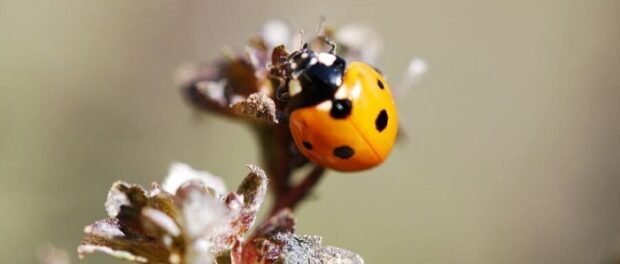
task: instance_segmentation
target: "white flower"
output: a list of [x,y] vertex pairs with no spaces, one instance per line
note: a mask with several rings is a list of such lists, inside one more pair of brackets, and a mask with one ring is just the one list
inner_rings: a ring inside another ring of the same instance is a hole
[[214,190],[218,195],[222,195],[227,192],[226,187],[224,182],[221,178],[210,173],[206,171],[201,171],[193,169],[192,167],[186,164],[178,162],[174,162],[176,163],[172,163],[169,169],[169,173],[162,185],[163,190],[171,194],[175,194],[178,188],[183,184],[191,180],[197,180],[201,181],[204,185]]

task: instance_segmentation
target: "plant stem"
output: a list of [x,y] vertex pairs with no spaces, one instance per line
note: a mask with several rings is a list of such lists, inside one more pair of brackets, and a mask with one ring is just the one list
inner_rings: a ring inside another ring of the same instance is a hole
[[294,154],[291,148],[292,138],[288,126],[280,124],[276,125],[261,125],[256,129],[259,131],[258,138],[262,152],[263,161],[271,181],[270,183],[274,194],[274,204],[270,212],[270,216],[272,216],[281,210],[287,208],[294,210],[301,201],[306,198],[311,191],[320,180],[325,170],[324,168],[316,165],[302,181],[297,186],[291,186],[291,180],[294,170],[300,168],[294,164]]
[[287,208],[294,210],[297,205],[307,196],[314,187],[320,180],[325,171],[325,168],[320,166],[314,165],[314,167],[306,177],[298,185],[290,189],[284,196],[277,197],[273,207],[269,215],[273,215],[277,213],[281,210]]

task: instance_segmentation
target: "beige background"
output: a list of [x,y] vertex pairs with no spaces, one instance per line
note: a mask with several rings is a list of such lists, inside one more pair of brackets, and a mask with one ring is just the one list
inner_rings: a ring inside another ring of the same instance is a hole
[[[185,104],[171,80],[171,72],[182,62],[210,60],[227,44],[240,49],[247,38],[266,20],[282,17],[311,32],[322,14],[335,24],[361,22],[378,30],[387,44],[381,67],[391,80],[398,80],[410,56],[419,55],[430,63],[430,71],[423,83],[399,101],[403,124],[411,137],[397,148],[385,166],[357,175],[330,173],[317,190],[314,200],[303,205],[298,213],[300,232],[323,235],[327,244],[345,247],[360,253],[368,263],[605,263],[620,249],[620,1],[346,1],[280,2],[124,0],[104,1],[0,1],[0,194],[0,263],[34,263],[36,246],[47,241],[74,252],[86,224],[105,215],[103,203],[108,187],[116,178],[144,184],[163,178],[171,161],[183,161],[226,177],[229,186],[235,186],[245,173],[244,164],[258,162],[257,150],[251,133],[239,124],[193,111]],[[117,263],[108,257],[95,256],[83,263]]]

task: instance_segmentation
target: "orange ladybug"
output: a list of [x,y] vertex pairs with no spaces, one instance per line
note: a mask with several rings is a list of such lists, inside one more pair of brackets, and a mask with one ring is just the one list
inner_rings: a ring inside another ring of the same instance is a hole
[[334,54],[335,46],[328,53],[316,53],[304,45],[303,49],[290,55],[287,63],[290,76],[287,93],[290,100],[289,128],[297,147],[303,155],[316,164],[339,171],[359,171],[377,166],[387,158],[394,144],[398,129],[398,119],[397,110],[389,87],[383,76],[369,65],[359,62],[352,62],[347,66],[344,59]]

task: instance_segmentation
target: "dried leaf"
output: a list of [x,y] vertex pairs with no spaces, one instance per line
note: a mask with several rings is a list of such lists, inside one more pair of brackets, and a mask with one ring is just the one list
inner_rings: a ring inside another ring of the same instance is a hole
[[260,70],[254,67],[249,58],[237,57],[225,66],[223,73],[224,73],[224,78],[228,84],[227,88],[231,89],[227,93],[231,95],[235,95],[248,96],[259,91],[259,81],[257,78],[256,71]]
[[257,93],[251,94],[248,98],[242,101],[235,103],[231,106],[236,114],[246,116],[252,119],[266,121],[272,123],[278,123],[276,116],[276,106],[274,101],[263,92],[259,92]]
[[144,189],[138,186],[134,185],[130,185],[124,182],[119,181],[114,183],[112,187],[108,193],[106,202],[105,203],[106,210],[110,217],[116,217],[120,212],[124,205],[128,211],[132,205],[139,209],[146,204],[146,197],[147,193]]
[[116,257],[135,262],[205,264],[213,263],[215,257],[228,250],[241,241],[256,219],[256,214],[265,197],[268,181],[264,171],[255,166],[248,166],[251,171],[236,191],[223,196],[224,184],[220,179],[206,172],[197,171],[184,164],[174,164],[164,187],[176,193],[170,194],[154,182],[152,190],[148,191],[139,186],[117,181],[109,191],[106,209],[111,218],[100,220],[84,228],[86,235],[78,249],[80,257],[92,252],[102,252]]
[[85,230],[86,236],[78,248],[78,253],[81,259],[86,254],[96,252],[102,252],[113,256],[119,258],[136,262],[146,263],[147,261],[153,263],[168,263],[169,250],[156,238],[148,235],[138,226],[130,226],[125,224],[119,219],[112,218],[98,221],[93,224],[86,227]]
[[170,243],[166,243],[163,239],[167,236],[179,235],[178,227],[174,227],[174,220],[177,214],[171,195],[163,191],[155,184],[152,191],[148,192],[140,186],[132,185],[122,182],[115,182],[109,192],[106,204],[106,209],[111,218],[99,220],[85,228],[86,236],[77,250],[81,259],[86,253],[101,252],[120,258],[136,262],[169,263],[169,257],[171,253]]
[[231,254],[232,263],[237,264],[272,264],[276,263],[289,264],[329,264],[333,263],[352,264],[363,264],[364,262],[360,256],[348,250],[335,247],[321,245],[321,238],[317,236],[296,235],[289,233],[278,233],[274,235],[265,237],[258,237],[246,242],[242,249],[234,248]]
[[299,264],[303,263],[312,264],[329,264],[333,263],[346,264],[364,264],[363,259],[358,255],[348,250],[335,247],[321,245],[321,238],[317,236],[302,236],[290,235],[285,238],[287,243],[279,260],[284,264]]
[[363,259],[355,253],[344,249],[328,246],[321,246],[321,237],[315,236],[295,235],[295,220],[290,210],[286,209],[279,212],[271,218],[262,226],[258,228],[255,235],[242,244],[235,244],[230,253],[231,264],[272,264],[276,263],[295,264],[306,264],[310,263],[315,264],[340,263],[353,264],[364,264]]
[[199,92],[209,100],[222,106],[224,106],[228,103],[229,99],[227,97],[226,92],[226,88],[228,84],[226,79],[220,79],[216,80],[208,80],[197,82],[195,86],[198,92]]

